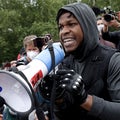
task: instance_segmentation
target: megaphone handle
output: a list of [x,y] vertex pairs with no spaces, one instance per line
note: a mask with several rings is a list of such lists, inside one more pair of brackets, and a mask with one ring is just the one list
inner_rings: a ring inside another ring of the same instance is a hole
[[36,113],[38,118],[38,120],[46,120],[45,117],[44,113],[40,106],[39,105],[36,109]]

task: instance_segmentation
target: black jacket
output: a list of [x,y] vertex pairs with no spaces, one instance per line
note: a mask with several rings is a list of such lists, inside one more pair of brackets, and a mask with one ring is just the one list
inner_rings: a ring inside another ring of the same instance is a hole
[[[87,93],[93,95],[100,97],[106,100],[112,101],[112,99],[109,92],[110,92],[107,88],[107,84],[108,70],[109,62],[111,57],[115,52],[115,50],[110,49],[106,47],[104,47],[100,45],[101,46],[97,46],[93,52],[83,61],[82,62],[77,58],[72,55],[68,55],[64,60],[62,63],[62,67],[65,68],[73,69],[74,70],[83,77],[83,78],[86,88]],[[64,99],[64,103],[57,105],[56,104],[55,115],[60,117],[56,118],[56,120],[59,120],[58,118],[61,120],[67,120],[67,119],[71,120],[75,119],[80,118],[80,120],[97,120],[101,119],[97,116],[91,115],[86,111],[79,107],[81,106],[77,105],[76,104],[70,94],[66,91],[63,98]]]
[[57,22],[58,20],[61,15],[65,10],[71,12],[79,22],[83,32],[84,38],[82,44],[80,44],[76,50],[68,54],[63,62],[63,65],[69,68],[73,69],[82,76],[85,83],[86,88],[85,88],[88,93],[89,94],[93,96],[93,104],[91,109],[89,112],[84,110],[79,106],[81,105],[77,105],[71,95],[66,91],[64,95],[63,94],[64,103],[55,105],[55,107],[54,112],[56,116],[55,120],[78,120],[76,119],[83,120],[120,120],[120,53],[118,52],[114,53],[114,49],[105,47],[99,44],[99,34],[97,29],[96,20],[95,14],[93,13],[92,9],[85,4],[80,2],[77,3],[75,3],[64,6],[58,11],[57,18]]
[[102,30],[102,38],[105,40],[112,42],[116,45],[116,48],[120,50],[120,31],[115,31],[111,32],[107,31],[109,32],[103,32]]

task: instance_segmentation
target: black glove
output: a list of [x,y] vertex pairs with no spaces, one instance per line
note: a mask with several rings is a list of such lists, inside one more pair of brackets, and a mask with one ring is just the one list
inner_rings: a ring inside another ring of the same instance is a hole
[[53,83],[55,79],[56,81],[56,94],[55,98],[57,99],[61,97],[64,92],[64,89],[59,86],[59,79],[58,81],[59,77],[59,76],[52,74],[50,75],[48,75],[40,81],[39,88],[41,94],[45,99],[50,100],[51,96],[52,89],[53,87]]
[[59,75],[59,86],[64,89],[65,89],[70,92],[73,96],[76,102],[76,103],[80,104],[84,103],[87,97],[87,94],[85,90],[85,86],[81,76],[78,74],[74,72],[76,71],[72,70],[68,70],[62,69],[60,70],[58,70],[56,74],[57,74],[58,77]]

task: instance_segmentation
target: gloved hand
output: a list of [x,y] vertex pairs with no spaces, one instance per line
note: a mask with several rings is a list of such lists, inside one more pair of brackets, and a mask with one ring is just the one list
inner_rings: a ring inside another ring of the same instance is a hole
[[56,74],[58,77],[59,75],[59,86],[64,89],[65,89],[70,92],[73,96],[75,100],[78,104],[80,104],[84,103],[87,97],[87,94],[85,90],[85,86],[81,76],[78,74],[74,72],[76,71],[72,70],[68,70],[63,69],[59,70],[58,70]]
[[53,87],[53,83],[55,79],[56,81],[56,99],[60,98],[64,92],[64,89],[59,86],[59,79],[58,81],[59,77],[59,76],[52,74],[50,75],[48,75],[41,80],[39,85],[39,89],[41,94],[45,99],[50,100],[51,96],[52,89]]

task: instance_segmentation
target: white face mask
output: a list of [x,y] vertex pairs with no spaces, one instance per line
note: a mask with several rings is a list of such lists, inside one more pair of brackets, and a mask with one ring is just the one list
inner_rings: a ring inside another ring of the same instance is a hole
[[39,53],[40,52],[33,51],[29,51],[28,50],[27,55],[32,61]]
[[99,24],[101,25],[97,25],[99,33],[101,33],[102,30],[104,26],[104,24]]

